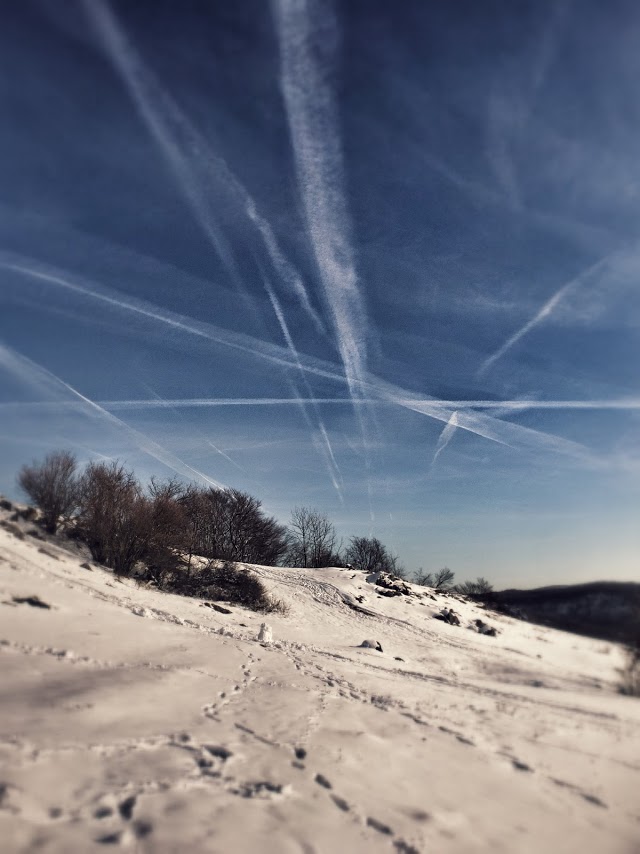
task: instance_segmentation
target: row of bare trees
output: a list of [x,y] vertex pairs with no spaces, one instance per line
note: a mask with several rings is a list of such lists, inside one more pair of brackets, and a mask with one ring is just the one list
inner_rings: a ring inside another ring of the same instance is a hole
[[143,563],[151,576],[157,576],[178,566],[187,554],[187,564],[193,554],[230,561],[275,564],[286,554],[289,543],[286,528],[263,512],[260,501],[236,489],[202,489],[174,480],[163,482],[152,479],[146,490],[132,472],[117,462],[92,462],[80,473],[75,457],[66,450],[48,454],[43,462],[24,466],[18,476],[18,484],[41,511],[43,526],[53,535],[63,520],[69,533],[86,544],[94,560],[113,569],[118,575],[129,575],[136,564]]
[[43,462],[23,466],[18,476],[18,484],[41,511],[43,526],[53,535],[63,520],[69,533],[86,543],[95,561],[112,568],[118,575],[128,575],[138,563],[144,564],[147,576],[157,579],[181,564],[191,565],[193,555],[220,560],[271,565],[290,565],[308,568],[348,564],[368,572],[384,571],[405,575],[398,559],[376,538],[352,537],[346,547],[338,539],[334,525],[324,513],[308,507],[295,507],[288,528],[264,512],[258,499],[237,489],[205,488],[175,480],[161,482],[153,479],[145,490],[133,473],[117,462],[91,462],[80,472],[75,458],[68,450],[50,453]]
[[[397,557],[376,537],[352,536],[346,546],[338,538],[334,525],[324,513],[309,507],[294,507],[288,528],[264,512],[258,499],[237,489],[204,488],[174,479],[162,482],[153,478],[145,490],[133,473],[117,462],[91,462],[80,473],[74,455],[66,450],[50,453],[42,462],[23,466],[18,476],[19,486],[41,510],[43,527],[53,535],[64,519],[69,532],[87,545],[94,560],[113,569],[118,575],[128,575],[137,564],[144,564],[146,576],[158,580],[181,565],[190,566],[194,555],[225,561],[310,568],[350,565],[366,572],[387,572],[407,577]],[[445,566],[434,573],[418,570],[416,583],[442,590],[451,590],[477,598],[488,598],[494,589],[485,578],[454,585],[455,574]]]

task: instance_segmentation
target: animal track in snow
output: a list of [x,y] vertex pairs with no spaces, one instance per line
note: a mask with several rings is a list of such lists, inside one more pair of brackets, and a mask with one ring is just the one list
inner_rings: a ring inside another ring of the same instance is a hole
[[275,796],[284,794],[288,791],[288,787],[269,781],[254,781],[241,784],[237,787],[231,789],[231,792],[245,798],[255,798],[270,799]]
[[601,799],[596,796],[584,791],[579,787],[571,783],[555,778],[550,778],[553,783],[560,787],[568,789],[584,799],[586,801],[596,806],[606,809],[608,809],[608,806]]
[[386,835],[393,835],[393,830],[387,825],[383,823],[372,817],[367,817],[366,824],[367,822],[367,826],[371,827],[380,833]]
[[324,775],[318,773],[315,778],[315,782],[321,786],[327,789],[333,789],[332,785]]

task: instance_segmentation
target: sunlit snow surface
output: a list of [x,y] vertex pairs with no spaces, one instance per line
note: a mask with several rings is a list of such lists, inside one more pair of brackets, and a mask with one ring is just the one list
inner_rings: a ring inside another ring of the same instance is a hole
[[[100,568],[84,569],[73,555],[27,536],[23,541],[0,528],[0,765],[1,769],[0,834],[5,851],[96,852],[109,844],[150,852],[434,852],[538,852],[634,854],[640,841],[640,702],[616,693],[622,657],[620,647],[485,612],[477,606],[415,586],[415,596],[381,598],[362,573],[341,569],[305,570],[253,567],[271,591],[290,606],[289,616],[261,615],[231,605],[231,614],[217,613],[200,602],[143,589]],[[480,636],[467,626],[480,617],[500,631],[496,637]],[[460,628],[432,618],[445,606],[460,614]],[[272,643],[257,641],[263,621],[272,630]],[[48,609],[13,600],[37,595]],[[360,646],[368,638],[380,643],[383,652]],[[367,615],[348,607],[359,597]]]

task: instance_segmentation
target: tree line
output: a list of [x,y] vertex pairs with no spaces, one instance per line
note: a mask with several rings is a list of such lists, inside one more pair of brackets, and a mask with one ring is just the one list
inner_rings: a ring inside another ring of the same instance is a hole
[[[352,566],[367,573],[386,572],[406,579],[407,573],[397,557],[376,537],[352,536],[346,545],[338,537],[334,525],[324,513],[310,507],[294,507],[287,527],[265,512],[259,499],[236,488],[203,487],[173,478],[162,482],[153,477],[146,487],[119,461],[88,463],[81,471],[73,453],[62,449],[21,468],[17,478],[19,486],[40,510],[44,530],[54,535],[62,523],[67,534],[85,543],[95,561],[113,569],[117,575],[130,575],[136,566],[143,567],[145,577],[158,583],[180,567],[190,568],[194,556],[220,561],[301,567]],[[417,570],[415,582],[440,590],[453,590],[469,596],[486,596],[494,588],[483,578],[454,585],[455,573],[446,567],[434,573]]]
[[397,559],[377,538],[352,537],[344,548],[329,517],[317,510],[305,507],[294,508],[289,526],[283,525],[265,512],[259,499],[235,488],[202,487],[175,479],[160,481],[153,477],[145,488],[133,473],[118,462],[90,462],[80,471],[75,455],[63,450],[49,453],[45,459],[22,467],[17,478],[19,486],[41,511],[42,525],[52,535],[63,525],[67,533],[85,543],[95,561],[111,568],[119,575],[129,575],[136,564],[144,564],[149,577],[159,576],[184,561],[189,567],[194,556],[233,562],[310,567],[351,564],[365,571],[404,572]]

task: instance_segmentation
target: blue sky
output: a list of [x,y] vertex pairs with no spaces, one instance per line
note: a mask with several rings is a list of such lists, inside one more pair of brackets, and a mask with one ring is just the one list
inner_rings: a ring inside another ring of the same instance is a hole
[[639,10],[633,2],[403,2],[289,0],[167,4],[31,0],[6,9],[0,39],[0,491],[15,496],[18,465],[60,447],[72,448],[80,459],[123,459],[144,478],[154,474],[245,488],[284,522],[294,505],[315,506],[331,515],[341,535],[378,535],[410,569],[450,566],[461,579],[483,574],[499,586],[638,578],[640,483],[640,185]]

